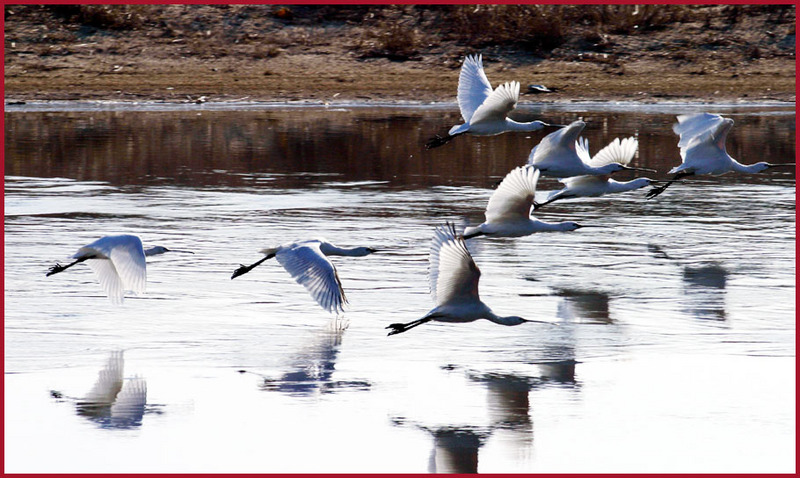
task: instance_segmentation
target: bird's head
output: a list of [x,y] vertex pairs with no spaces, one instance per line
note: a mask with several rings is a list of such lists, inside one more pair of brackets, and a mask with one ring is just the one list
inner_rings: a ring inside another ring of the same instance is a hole
[[530,322],[528,320],[518,316],[508,316],[502,318],[505,325],[513,326],[515,325],[519,325],[526,322]]
[[145,253],[147,257],[167,253],[165,252],[184,253],[195,254],[191,251],[179,250],[169,249],[163,246],[155,246],[146,250]]
[[575,230],[586,226],[579,224],[576,222],[569,221],[561,223],[562,230],[567,231],[573,231]]
[[353,249],[353,252],[356,257],[365,256],[379,251],[380,250],[370,247],[357,247]]

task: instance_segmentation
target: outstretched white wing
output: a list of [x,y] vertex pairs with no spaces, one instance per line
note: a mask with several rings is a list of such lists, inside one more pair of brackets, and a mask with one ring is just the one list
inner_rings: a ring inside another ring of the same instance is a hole
[[466,56],[460,72],[457,97],[458,104],[463,118],[466,123],[470,122],[475,112],[492,93],[492,88],[483,68],[481,55]]
[[108,259],[90,259],[85,261],[87,265],[93,271],[101,286],[113,304],[118,305],[122,303],[124,298],[124,293],[125,287],[112,261]]
[[490,198],[485,212],[486,222],[499,222],[529,219],[531,207],[533,203],[537,182],[540,174],[539,169],[525,166],[516,168],[507,174]]
[[622,140],[616,138],[610,143],[602,149],[593,157],[588,161],[584,160],[589,166],[598,168],[613,163],[618,163],[626,166],[631,162],[635,155],[638,148],[638,140],[633,137],[629,137]]
[[584,137],[579,137],[576,143],[576,152],[578,156],[583,162],[588,164],[591,160],[591,156],[589,152],[589,145],[588,140]]
[[93,258],[86,260],[87,264],[95,273],[99,281],[113,303],[121,303],[125,289],[139,294],[145,292],[146,282],[146,260],[141,241],[137,236],[129,235],[119,235],[117,236],[106,236],[82,248],[72,257],[77,258],[89,256]]
[[332,313],[342,312],[347,301],[334,264],[321,252],[319,241],[309,241],[282,248],[276,253],[276,259],[297,282],[305,287],[310,294],[322,308]]
[[476,124],[485,121],[501,121],[515,108],[519,98],[520,84],[515,81],[509,83],[505,83],[497,87],[481,105],[477,109],[469,120],[470,124]]
[[673,130],[680,135],[679,145],[681,156],[684,162],[692,163],[696,160],[701,161],[706,168],[710,170],[717,169],[712,163],[724,163],[726,159],[726,138],[734,123],[732,119],[711,114],[703,113],[704,114],[678,116],[679,123],[674,125]]
[[478,299],[478,284],[480,276],[480,271],[474,262],[466,246],[463,237],[456,235],[453,224],[449,223],[444,226],[436,227],[429,257],[429,279],[430,289],[434,302],[437,306],[462,298],[469,298]]
[[688,146],[692,139],[702,134],[719,127],[725,120],[722,116],[708,113],[698,113],[700,114],[681,115],[677,116],[678,123],[673,125],[673,131],[680,136],[678,146],[681,148]]
[[532,149],[528,159],[528,164],[537,167],[544,167],[552,164],[564,167],[574,167],[581,168],[582,162],[576,151],[576,141],[586,124],[582,121],[578,120],[544,137],[537,146]]

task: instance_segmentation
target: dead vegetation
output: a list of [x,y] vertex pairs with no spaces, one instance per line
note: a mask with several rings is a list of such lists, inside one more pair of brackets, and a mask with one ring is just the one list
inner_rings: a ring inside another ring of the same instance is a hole
[[[189,77],[182,83],[220,81],[231,89],[240,78],[208,78],[199,65],[210,64],[209,71],[259,75],[296,83],[316,75],[333,78],[336,83],[354,83],[348,71],[357,68],[367,74],[367,64],[382,72],[421,67],[457,70],[465,54],[482,52],[488,67],[533,68],[556,81],[571,80],[580,69],[591,75],[603,74],[635,80],[633,73],[665,72],[714,78],[782,71],[794,77],[795,33],[795,5],[5,5],[5,73],[7,93],[26,88],[21,82],[36,79],[38,85],[47,83],[45,77],[31,77],[31,72],[48,73],[50,82],[96,70],[124,74],[145,74],[154,68],[176,76],[176,67]],[[114,69],[115,65],[136,65],[136,68]],[[393,67],[378,66],[388,60]],[[593,66],[576,68],[574,63]]]

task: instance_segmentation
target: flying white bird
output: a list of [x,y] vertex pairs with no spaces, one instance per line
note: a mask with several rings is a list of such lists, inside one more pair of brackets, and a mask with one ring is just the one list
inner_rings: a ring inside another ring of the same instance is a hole
[[297,282],[305,287],[310,294],[322,308],[332,313],[343,312],[347,300],[340,282],[335,266],[327,257],[335,255],[341,256],[362,257],[377,251],[369,247],[340,248],[322,239],[313,239],[264,249],[260,251],[265,257],[249,266],[242,265],[236,269],[231,277],[233,279],[248,272],[273,256]]
[[447,143],[456,136],[466,133],[474,135],[490,136],[510,131],[536,131],[550,125],[539,121],[525,122],[521,123],[507,118],[507,114],[515,108],[520,96],[520,85],[517,81],[504,83],[493,90],[484,70],[481,55],[473,55],[465,58],[460,72],[457,99],[464,124],[453,126],[445,137],[438,135],[426,143],[426,149],[434,148]]
[[758,173],[772,167],[781,166],[795,166],[795,163],[777,163],[759,162],[749,165],[743,165],[728,155],[725,144],[727,136],[735,123],[732,119],[709,113],[690,114],[677,116],[678,122],[673,125],[673,131],[680,136],[678,145],[682,160],[682,164],[671,169],[668,173],[676,175],[664,185],[651,189],[646,196],[648,199],[658,196],[675,181],[688,176],[705,174],[720,175],[730,172],[753,173]]
[[650,169],[629,167],[616,161],[601,165],[587,164],[584,160],[588,154],[582,158],[577,151],[577,140],[586,125],[583,121],[578,120],[552,133],[542,139],[540,143],[531,150],[528,160],[528,164],[540,170],[543,176],[562,178],[585,175],[607,175],[619,171],[628,170],[656,172]]
[[[581,197],[595,197],[607,194],[629,191],[645,187],[658,181],[647,178],[638,178],[630,181],[620,182],[612,179],[607,175],[584,175],[565,178],[559,181],[566,186],[560,190],[551,192],[547,197],[545,202],[539,203],[534,202],[534,210],[557,200]],[[577,142],[576,151],[582,162],[592,167],[601,167],[612,163],[616,163],[626,166],[631,162],[638,148],[638,142],[633,136],[622,140],[617,138],[598,152],[594,157],[590,157],[588,139],[581,137]]]
[[483,318],[502,325],[518,325],[525,322],[538,322],[533,320],[527,320],[517,316],[500,317],[493,313],[491,309],[480,300],[478,292],[478,284],[481,273],[470,255],[463,237],[457,236],[453,224],[448,224],[436,228],[429,256],[429,279],[430,291],[435,304],[434,308],[423,317],[408,323],[395,323],[385,327],[391,330],[388,335],[401,333],[432,320],[444,322],[459,323],[471,322]]
[[517,237],[524,236],[539,232],[560,231],[572,231],[583,226],[573,222],[549,223],[537,220],[530,216],[531,207],[534,203],[535,191],[540,172],[534,168],[525,166],[516,168],[507,174],[490,198],[487,205],[485,213],[486,221],[478,226],[468,227],[464,230],[463,238],[467,239],[480,235],[486,235],[494,237]]
[[51,267],[45,276],[49,276],[63,271],[77,264],[84,262],[91,268],[113,304],[122,304],[124,297],[124,292],[128,290],[138,294],[144,293],[146,286],[146,257],[157,255],[169,252],[193,253],[189,251],[171,250],[159,245],[144,251],[140,237],[132,235],[117,235],[115,236],[106,236],[79,249],[77,253],[70,257],[76,260],[68,265],[57,264]]

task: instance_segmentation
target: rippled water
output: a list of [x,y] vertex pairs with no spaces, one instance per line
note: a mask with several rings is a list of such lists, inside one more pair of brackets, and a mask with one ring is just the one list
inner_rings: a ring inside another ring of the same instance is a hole
[[[433,306],[427,290],[427,256],[434,226],[449,220],[462,225],[480,222],[493,185],[526,157],[541,133],[458,139],[434,151],[422,151],[423,141],[457,121],[453,108],[266,108],[259,105],[131,108],[59,105],[5,110],[5,434],[7,472],[442,472],[793,472],[795,451],[795,185],[794,171],[709,178],[676,184],[654,201],[644,201],[644,191],[551,204],[536,215],[545,221],[572,220],[605,227],[511,239],[474,239],[469,246],[482,272],[481,297],[500,315],[515,315],[555,323],[504,327],[483,321],[467,324],[430,324],[387,338],[385,325],[417,319]],[[566,123],[583,116],[592,152],[618,136],[638,134],[641,147],[636,163],[664,171],[680,162],[671,123],[689,107],[570,105],[521,109],[517,116]],[[370,245],[382,251],[363,258],[333,258],[351,305],[342,318],[331,318],[273,260],[232,282],[231,271],[260,258],[260,248],[320,235],[342,246]],[[167,254],[149,260],[147,294],[113,307],[86,266],[45,278],[46,269],[102,235],[136,233],[146,244],[193,251],[195,255]],[[795,110],[781,107],[715,107],[736,121],[727,149],[743,162],[792,160],[795,154]],[[142,376],[148,385],[144,411],[122,419],[107,408],[89,414],[70,398],[86,396],[113,351],[124,350],[126,377]],[[541,191],[559,184],[541,180]]]

